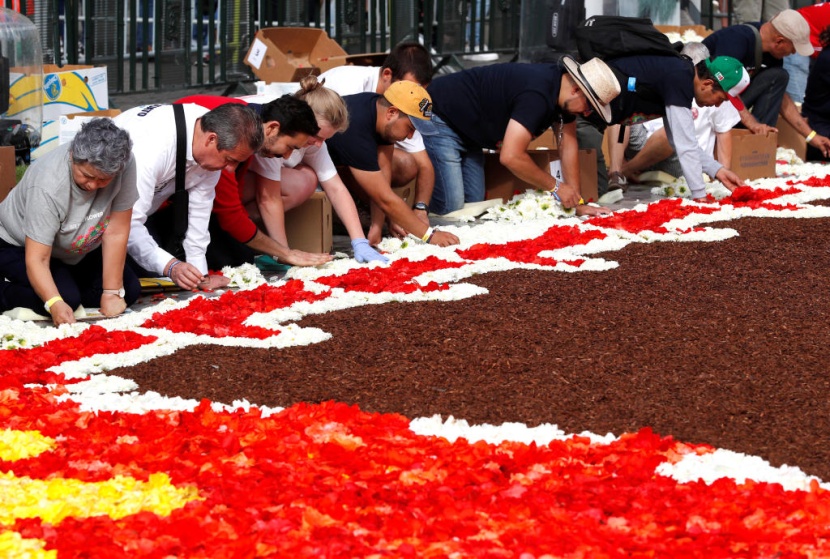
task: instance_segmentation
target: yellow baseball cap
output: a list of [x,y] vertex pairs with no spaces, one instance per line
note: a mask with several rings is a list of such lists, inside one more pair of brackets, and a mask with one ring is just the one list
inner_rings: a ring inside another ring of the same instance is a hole
[[420,132],[427,135],[436,134],[437,130],[431,121],[433,104],[429,93],[420,85],[414,82],[406,80],[401,80],[392,83],[383,94],[384,98],[396,108],[407,115]]

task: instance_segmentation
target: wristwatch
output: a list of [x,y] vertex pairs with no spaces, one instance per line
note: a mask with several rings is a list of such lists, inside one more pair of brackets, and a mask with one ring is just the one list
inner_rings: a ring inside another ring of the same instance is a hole
[[123,286],[122,287],[116,290],[110,289],[104,289],[102,290],[103,294],[115,295],[118,297],[123,299],[125,295],[125,290]]
[[418,210],[423,211],[429,213],[429,207],[426,203],[422,202],[417,202],[413,207],[414,210]]

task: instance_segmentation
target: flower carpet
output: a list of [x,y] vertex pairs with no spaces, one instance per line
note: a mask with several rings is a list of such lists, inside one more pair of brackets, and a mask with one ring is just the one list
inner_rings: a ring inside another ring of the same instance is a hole
[[730,195],[714,186],[708,204],[673,197],[587,220],[546,214],[554,208],[544,194],[529,194],[491,212],[492,219],[473,228],[456,227],[462,245],[443,249],[412,241],[384,240],[391,264],[364,266],[342,259],[316,269],[292,268],[285,278],[268,282],[251,267],[225,271],[240,288],[210,297],[163,298],[151,307],[110,320],[48,328],[0,317],[2,373],[0,377],[0,557],[514,557],[518,559],[600,557],[818,557],[830,556],[830,496],[824,483],[792,467],[772,467],[761,458],[681,441],[648,429],[612,435],[568,434],[551,425],[470,425],[462,419],[370,413],[337,401],[269,409],[246,401],[219,402],[188,400],[145,391],[128,379],[107,374],[199,345],[280,349],[319,344],[332,336],[324,330],[297,325],[304,317],[399,301],[439,301],[486,306],[487,290],[466,281],[473,276],[520,269],[575,273],[615,269],[612,254],[633,243],[707,243],[736,237],[728,222],[746,218],[830,218],[830,174],[824,166],[800,165],[780,179],[759,181]]

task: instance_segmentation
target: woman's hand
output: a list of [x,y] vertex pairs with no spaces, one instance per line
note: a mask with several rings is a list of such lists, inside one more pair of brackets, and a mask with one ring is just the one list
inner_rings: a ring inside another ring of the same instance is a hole
[[73,309],[63,300],[59,300],[52,304],[49,310],[54,325],[58,326],[62,324],[71,324],[76,322]]
[[117,316],[123,313],[127,306],[126,301],[121,297],[116,294],[105,293],[101,295],[100,304],[100,311],[104,316],[109,317]]

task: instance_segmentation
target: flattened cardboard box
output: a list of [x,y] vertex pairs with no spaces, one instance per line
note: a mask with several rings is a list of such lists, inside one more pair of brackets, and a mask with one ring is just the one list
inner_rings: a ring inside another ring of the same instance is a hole
[[[485,153],[485,199],[491,199],[500,197],[507,203],[515,194],[535,187],[521,180],[500,163],[498,153]],[[596,150],[579,150],[579,156],[581,196],[587,202],[596,202],[598,198],[597,165]],[[529,155],[540,169],[550,172],[550,163],[559,160],[558,150],[535,149],[527,151]]]
[[347,54],[336,41],[332,39],[322,29],[308,28],[284,27],[282,28],[265,28],[258,31],[244,60],[256,76],[267,83],[278,82],[296,82],[310,74],[317,74],[345,63],[343,59]]
[[14,146],[0,146],[0,202],[5,199],[9,192],[16,184],[16,155]]
[[325,193],[319,191],[313,193],[309,199],[299,206],[285,213],[285,225],[287,238],[290,248],[315,253],[329,253],[332,249],[332,206]]
[[778,135],[774,132],[764,135],[756,134],[744,129],[732,129],[731,133],[732,143],[732,155],[731,168],[742,180],[753,180],[761,178],[771,178],[776,176],[775,166],[776,162],[776,151],[778,143]]

